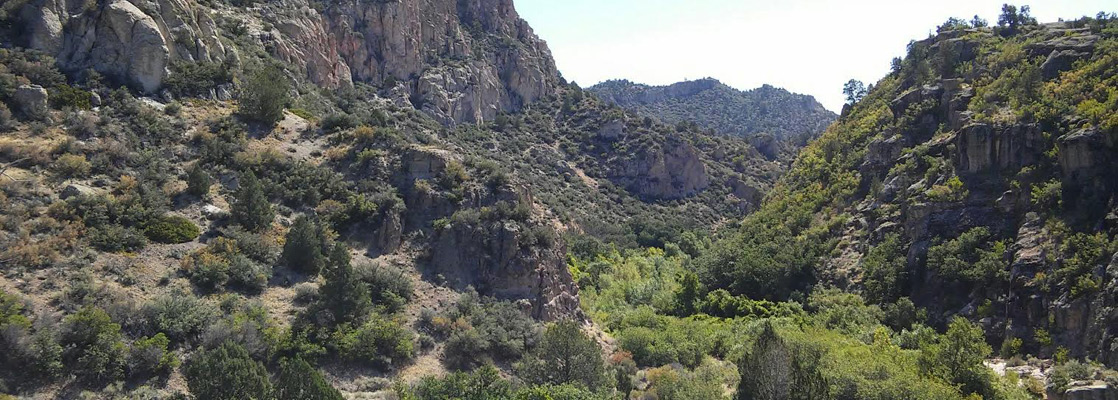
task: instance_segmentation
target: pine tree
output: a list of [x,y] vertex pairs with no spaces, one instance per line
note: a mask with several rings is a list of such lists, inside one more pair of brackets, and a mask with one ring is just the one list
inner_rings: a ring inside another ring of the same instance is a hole
[[289,99],[290,84],[282,69],[272,66],[267,66],[257,71],[250,76],[240,94],[238,112],[247,118],[271,126],[283,118],[283,109]]
[[318,370],[308,363],[300,358],[286,359],[281,361],[275,387],[277,400],[343,400],[341,393],[327,382]]
[[368,314],[371,308],[370,294],[367,286],[359,280],[350,262],[350,256],[347,247],[341,243],[336,243],[330,253],[327,260],[327,266],[324,272],[325,281],[321,290],[322,301],[320,305],[322,310],[331,313],[335,324],[358,322]]
[[573,384],[591,390],[601,389],[606,383],[607,377],[600,347],[595,341],[584,334],[576,323],[571,321],[562,321],[549,326],[544,333],[539,345],[530,356],[525,358],[517,368],[520,376],[529,383],[540,385],[548,384],[555,385]]
[[236,201],[232,209],[232,217],[245,228],[251,231],[260,231],[269,226],[274,218],[273,210],[259,181],[252,171],[248,171],[241,175],[240,186],[235,196]]
[[326,261],[323,250],[326,243],[321,227],[309,218],[305,216],[298,216],[287,234],[282,254],[283,263],[289,268],[311,275],[317,275],[322,269]]

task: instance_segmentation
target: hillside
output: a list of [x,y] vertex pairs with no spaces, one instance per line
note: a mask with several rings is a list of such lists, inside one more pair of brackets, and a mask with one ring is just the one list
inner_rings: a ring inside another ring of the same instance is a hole
[[671,121],[563,80],[548,49],[507,0],[228,0],[11,0],[0,8],[0,399],[486,399],[675,400],[770,399],[1021,399],[1113,396],[1118,385],[1114,356],[1113,186],[1118,19],[1111,15],[1041,26],[1015,10],[999,27],[974,26],[952,19],[932,38],[914,43],[894,71],[787,164],[801,143],[834,117],[809,98],[767,87],[743,93],[716,83],[680,100],[679,121]]
[[734,89],[716,80],[709,78],[663,86],[650,86],[623,80],[606,81],[587,89],[605,100],[644,115],[652,116],[670,124],[693,122],[705,129],[710,129],[721,134],[748,138],[760,134],[768,134],[777,140],[802,146],[822,132],[836,118],[835,114],[827,110],[811,96],[796,94],[767,85],[747,91]]
[[[868,302],[888,309],[904,302],[926,310],[927,324],[943,327],[957,315],[980,324],[986,340],[1005,357],[1052,357],[1058,360],[1085,358],[1113,367],[1116,363],[1114,297],[1116,280],[1114,159],[1118,34],[1114,20],[1102,13],[1102,19],[1082,19],[1074,22],[982,28],[956,23],[943,25],[934,37],[911,43],[908,54],[871,92],[802,152],[759,211],[746,218],[740,231],[719,241],[698,262],[703,284],[754,298],[784,300],[835,287],[861,294]],[[1049,381],[1053,396],[1062,395],[1068,383]],[[1088,381],[1098,376],[1081,374]]]

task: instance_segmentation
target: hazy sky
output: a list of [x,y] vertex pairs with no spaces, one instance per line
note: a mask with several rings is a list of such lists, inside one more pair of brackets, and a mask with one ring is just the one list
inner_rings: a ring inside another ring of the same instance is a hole
[[[950,16],[969,19],[977,14],[995,24],[1003,0],[863,0],[857,1],[785,0],[515,0],[518,11],[548,43],[564,77],[586,87],[607,79],[623,78],[642,83],[659,85],[711,76],[739,89],[751,89],[766,83],[800,93],[813,95],[828,108],[839,111],[843,102],[841,85],[852,78],[874,83],[888,72],[891,59],[902,54],[911,39],[923,39]],[[1031,0],[1032,14],[1042,22],[1076,18],[1104,11],[1118,11],[1115,0]]]

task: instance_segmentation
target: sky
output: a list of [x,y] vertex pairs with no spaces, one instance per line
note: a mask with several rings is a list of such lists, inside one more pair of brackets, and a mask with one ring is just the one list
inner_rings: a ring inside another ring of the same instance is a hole
[[[635,82],[656,85],[712,77],[743,91],[767,84],[814,96],[829,109],[837,112],[843,105],[842,84],[853,78],[872,84],[888,73],[892,57],[902,56],[909,41],[924,39],[951,16],[969,19],[978,14],[995,25],[1003,0],[850,0],[846,1],[800,0],[514,0],[518,12],[548,44],[564,77],[585,87],[610,79],[628,79]],[[1041,23],[1096,15],[1099,11],[1118,12],[1118,4],[1111,0],[1036,0],[1029,2],[1033,14]]]

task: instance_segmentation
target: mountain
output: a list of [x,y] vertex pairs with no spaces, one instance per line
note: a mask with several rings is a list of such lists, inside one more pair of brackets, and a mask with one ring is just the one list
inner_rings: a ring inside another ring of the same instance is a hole
[[747,137],[763,133],[771,135],[780,141],[803,144],[815,137],[836,119],[836,115],[826,109],[811,96],[796,94],[767,85],[748,91],[734,89],[714,79],[707,78],[693,81],[681,82],[666,86],[651,86],[638,84],[625,80],[610,80],[587,89],[605,100],[644,115],[656,117],[667,123],[693,122],[706,129],[711,129],[720,134]]
[[[1118,290],[1114,164],[1117,159],[1114,84],[1118,82],[1118,32],[1105,14],[1100,18],[1041,25],[1001,26],[995,29],[945,25],[931,38],[911,43],[905,59],[817,140],[803,150],[758,212],[746,218],[740,231],[720,241],[699,262],[704,284],[754,298],[785,299],[830,286],[861,293],[867,300],[886,308],[908,300],[926,311],[931,325],[946,326],[955,316],[978,322],[987,340],[1006,357],[1025,355],[1063,359],[1084,357],[1113,367],[1118,361],[1114,292]],[[1054,396],[1062,396],[1067,383],[1049,383]]]

